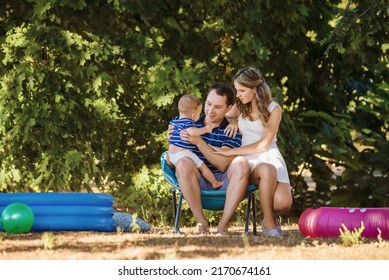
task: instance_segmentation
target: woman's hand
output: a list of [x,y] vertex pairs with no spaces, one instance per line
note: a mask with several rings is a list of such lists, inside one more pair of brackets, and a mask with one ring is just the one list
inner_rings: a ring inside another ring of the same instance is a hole
[[214,147],[216,146],[208,145],[213,149],[213,153],[215,154],[219,154],[225,156],[231,156],[233,155],[232,150],[233,149],[223,149],[219,147]]
[[224,133],[229,137],[235,137],[238,132],[239,129],[238,126],[237,122],[233,123],[231,123],[225,128]]

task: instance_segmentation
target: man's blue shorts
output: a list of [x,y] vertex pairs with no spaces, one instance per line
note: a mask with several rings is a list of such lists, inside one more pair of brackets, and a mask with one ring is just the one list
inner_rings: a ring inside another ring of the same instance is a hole
[[217,189],[215,189],[213,188],[211,183],[210,183],[200,174],[199,182],[201,190],[226,190],[229,183],[228,177],[227,176],[227,172],[223,172],[225,173],[214,173],[215,176],[218,181],[224,181],[223,186]]

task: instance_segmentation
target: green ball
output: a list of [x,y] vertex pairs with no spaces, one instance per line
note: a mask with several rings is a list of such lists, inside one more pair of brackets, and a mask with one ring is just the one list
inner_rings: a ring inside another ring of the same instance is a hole
[[4,231],[8,233],[28,233],[33,225],[34,223],[34,214],[30,207],[23,203],[16,202],[10,204],[6,207],[4,209],[1,215],[0,221]]

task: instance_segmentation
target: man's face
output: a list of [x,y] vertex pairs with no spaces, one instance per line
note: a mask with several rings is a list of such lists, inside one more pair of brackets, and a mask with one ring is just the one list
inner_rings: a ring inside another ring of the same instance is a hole
[[226,96],[221,96],[217,94],[215,90],[213,90],[209,92],[209,93],[206,100],[204,110],[206,116],[205,119],[205,124],[213,123],[220,124],[223,120],[225,116],[226,113],[230,110],[232,106],[227,106],[226,100]]

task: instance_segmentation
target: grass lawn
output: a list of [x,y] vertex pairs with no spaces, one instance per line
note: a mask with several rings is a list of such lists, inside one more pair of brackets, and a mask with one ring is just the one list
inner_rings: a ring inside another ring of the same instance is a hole
[[216,259],[225,260],[232,259],[293,260],[389,260],[389,241],[380,239],[363,239],[348,245],[339,238],[325,239],[313,239],[302,236],[296,224],[283,225],[285,237],[281,240],[273,238],[262,237],[259,229],[258,236],[251,235],[247,236],[243,235],[243,227],[231,227],[228,236],[220,236],[213,233],[206,235],[195,235],[195,228],[182,228],[183,235],[174,234],[171,228],[153,228],[145,233],[127,233],[119,232],[111,233],[89,232],[54,232],[19,234],[0,233],[0,260],[28,260],[32,259],[43,260],[148,260],[167,260]]

